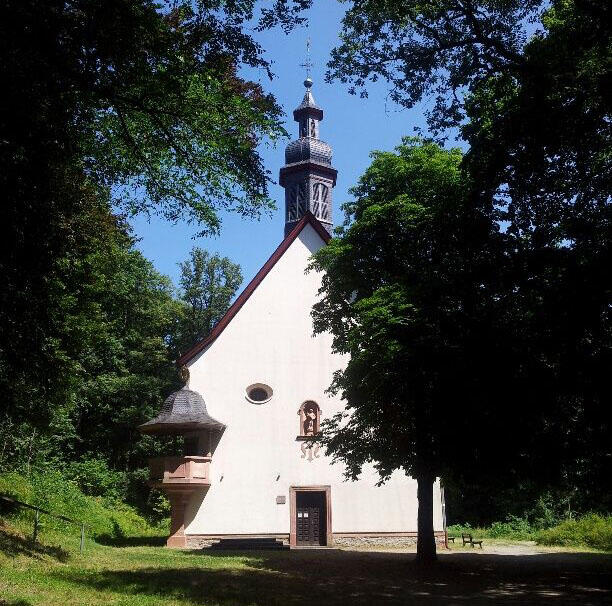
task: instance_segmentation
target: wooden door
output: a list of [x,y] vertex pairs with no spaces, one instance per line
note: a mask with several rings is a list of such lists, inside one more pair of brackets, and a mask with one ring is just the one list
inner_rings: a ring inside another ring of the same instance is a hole
[[314,492],[297,493],[296,504],[296,541],[297,545],[326,545],[325,515],[325,506],[324,493]]

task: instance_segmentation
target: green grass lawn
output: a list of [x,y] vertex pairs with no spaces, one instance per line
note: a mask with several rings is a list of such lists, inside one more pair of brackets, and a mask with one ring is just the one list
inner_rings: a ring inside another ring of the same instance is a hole
[[14,526],[0,526],[0,603],[4,606],[67,606],[86,605],[143,606],[147,605],[268,606],[319,604],[335,606],[391,604],[548,604],[610,604],[610,575],[612,556],[592,553],[550,553],[527,556],[505,555],[467,550],[441,554],[438,565],[424,569],[414,564],[414,553],[366,552],[327,550],[228,553],[224,552],[167,550],[152,538],[122,540],[122,546],[100,545],[88,539],[84,555],[78,553],[78,533],[69,536],[46,532],[43,545],[32,546],[30,539],[16,532]]

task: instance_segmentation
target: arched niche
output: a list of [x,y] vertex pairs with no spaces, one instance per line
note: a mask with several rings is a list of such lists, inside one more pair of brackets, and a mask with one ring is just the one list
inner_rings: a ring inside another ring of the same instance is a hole
[[299,418],[300,420],[298,437],[306,438],[316,435],[320,432],[320,427],[321,411],[319,405],[314,401],[308,400],[303,402],[298,411]]

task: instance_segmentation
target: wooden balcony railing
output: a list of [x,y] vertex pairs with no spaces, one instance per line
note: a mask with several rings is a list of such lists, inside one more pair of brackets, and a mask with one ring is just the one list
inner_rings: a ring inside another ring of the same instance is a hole
[[211,458],[203,456],[190,456],[178,457],[160,457],[149,459],[150,477],[151,482],[162,484],[183,484],[210,485],[210,464]]

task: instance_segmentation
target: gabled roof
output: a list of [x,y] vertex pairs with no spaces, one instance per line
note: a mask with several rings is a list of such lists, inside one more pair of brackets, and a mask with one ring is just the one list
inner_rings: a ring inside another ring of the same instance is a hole
[[216,339],[223,331],[249,298],[255,290],[302,231],[306,225],[311,225],[327,245],[331,237],[324,227],[311,212],[307,212],[294,228],[284,239],[255,276],[238,297],[207,337],[197,343],[180,357],[176,363],[180,366],[186,364]]

